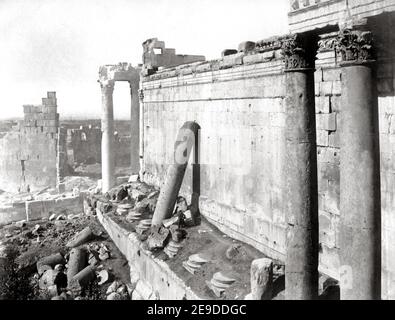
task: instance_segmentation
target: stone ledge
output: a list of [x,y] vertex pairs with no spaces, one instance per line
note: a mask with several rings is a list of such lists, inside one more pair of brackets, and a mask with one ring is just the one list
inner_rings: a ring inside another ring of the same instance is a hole
[[192,63],[193,64],[186,64],[175,67],[165,68],[159,70],[155,73],[148,76],[142,77],[142,82],[146,82],[169,78],[190,75],[194,76],[196,74],[207,72],[212,72],[240,67],[244,65],[250,65],[271,62],[277,62],[278,64],[282,64],[282,58],[278,50],[270,50],[263,52],[254,52],[249,54],[241,53],[226,56],[221,59],[216,60]]

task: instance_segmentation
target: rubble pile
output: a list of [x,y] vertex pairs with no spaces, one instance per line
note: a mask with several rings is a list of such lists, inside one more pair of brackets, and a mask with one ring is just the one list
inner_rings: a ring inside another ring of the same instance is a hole
[[[86,300],[109,299],[106,293],[111,282],[117,281],[116,297],[123,300],[130,299],[129,291],[123,289],[129,281],[129,270],[127,262],[112,242],[92,213],[86,214],[82,213],[78,215],[51,215],[48,219],[32,222],[20,221],[0,228],[0,239],[5,239],[0,243],[1,253],[1,264],[16,266],[13,270],[0,266],[0,282],[5,282],[0,291],[0,299],[9,299],[13,295],[5,288],[20,278],[9,274],[10,270],[16,274],[22,275],[28,279],[29,287],[27,291],[31,292],[29,299],[76,300],[88,299]],[[13,258],[6,252],[14,252]]]
[[[131,178],[128,182],[115,187],[105,194],[90,194],[85,200],[85,209],[87,213],[97,211],[109,217],[122,228],[135,234],[140,241],[140,248],[150,253],[152,257],[165,261],[172,269],[202,296],[211,299],[247,299],[263,297],[267,299],[269,295],[255,294],[256,289],[249,291],[251,262],[262,255],[247,245],[236,242],[219,231],[206,221],[200,217],[198,210],[193,205],[189,205],[184,197],[178,196],[170,217],[162,221],[160,225],[151,225],[160,192],[153,187],[141,182],[137,179]],[[271,298],[283,289],[283,282],[284,268],[276,261],[271,268],[262,272],[274,272],[268,279],[269,286],[274,282],[276,289],[269,292]],[[116,291],[112,290],[110,298],[117,297]],[[132,299],[136,299],[138,291],[133,293]],[[260,284],[253,286],[251,283],[252,288],[264,286]],[[265,276],[261,275],[259,279]]]
[[148,185],[140,182],[136,179],[131,178],[128,183],[125,183],[112,189],[104,195],[96,194],[92,194],[85,199],[84,206],[87,213],[91,213],[98,209],[103,213],[112,215],[122,218],[118,221],[127,222],[129,230],[137,233],[140,241],[144,242],[149,251],[156,253],[162,252],[168,256],[168,258],[173,258],[177,253],[187,235],[187,229],[199,223],[199,215],[196,209],[188,205],[186,199],[179,196],[171,218],[164,220],[161,226],[151,226],[153,216],[159,195],[159,191]]

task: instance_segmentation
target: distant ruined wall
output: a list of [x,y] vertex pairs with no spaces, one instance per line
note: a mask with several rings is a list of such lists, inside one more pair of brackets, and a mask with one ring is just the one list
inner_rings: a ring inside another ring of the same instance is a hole
[[42,105],[24,105],[24,120],[19,122],[12,130],[4,133],[0,133],[0,189],[11,192],[17,192],[36,191],[46,187],[55,187],[57,182],[57,144],[59,116],[57,109],[56,92],[48,92],[47,97],[42,99]]
[[67,129],[66,147],[67,153],[67,163],[72,166],[76,163],[85,163],[89,164],[101,162],[101,129],[97,127],[98,128],[93,128],[90,126],[82,126],[78,129]]
[[[65,144],[67,152],[67,165],[72,167],[76,164],[88,164],[101,163],[101,146],[102,132],[100,127],[82,126],[78,129],[71,129],[61,128],[67,131]],[[116,162],[116,166],[130,166],[130,148],[131,140],[130,136],[118,134],[115,135],[116,154],[115,158]]]

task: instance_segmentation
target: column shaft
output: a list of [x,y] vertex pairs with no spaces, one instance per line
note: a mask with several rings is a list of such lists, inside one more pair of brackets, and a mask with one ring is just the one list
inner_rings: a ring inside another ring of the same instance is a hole
[[130,81],[131,99],[131,156],[130,158],[131,162],[130,164],[132,173],[135,174],[139,173],[140,164],[139,163],[139,150],[140,138],[139,140],[140,132],[140,111],[138,91],[139,89],[139,81]]
[[317,177],[317,160],[315,110],[314,77],[314,61],[316,52],[317,40],[314,36],[297,34],[284,41],[282,49],[285,58],[286,84],[286,96],[285,100],[286,116],[285,134],[287,155],[285,168],[286,180],[286,204],[285,208],[287,221],[285,273],[285,298],[291,300],[301,300],[316,299],[318,294],[318,200]]
[[374,86],[373,71],[370,65],[349,65],[342,68],[342,104],[340,128],[341,140],[340,185],[340,257],[341,267],[339,271],[341,283],[341,299],[380,299],[381,279],[381,235],[379,149],[377,114],[377,99]]
[[106,85],[101,84],[102,94],[102,148],[101,146],[102,154],[102,193],[106,192],[114,186],[115,182],[115,151],[114,128],[113,101],[113,95],[114,83],[104,84]]
[[174,163],[169,166],[164,184],[161,188],[157,204],[152,220],[152,225],[161,225],[163,220],[171,217],[183,180],[192,148],[196,148],[196,146],[198,135],[198,131],[200,128],[198,124],[194,122],[187,122],[180,128],[174,148]]
[[286,207],[287,225],[287,249],[285,267],[285,289],[286,299],[294,300],[316,299],[318,292],[318,202],[317,179],[317,166],[315,120],[314,85],[314,74],[312,70],[288,72],[286,76],[286,148],[287,152],[286,167],[286,194],[287,203]]

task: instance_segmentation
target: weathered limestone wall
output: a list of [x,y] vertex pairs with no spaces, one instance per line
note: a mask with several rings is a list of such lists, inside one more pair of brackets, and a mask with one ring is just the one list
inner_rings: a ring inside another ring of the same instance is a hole
[[[283,259],[285,248],[284,183],[284,161],[286,154],[284,147],[284,109],[283,102],[285,86],[281,60],[271,57],[267,52],[260,55],[232,55],[215,62],[190,64],[171,69],[165,69],[149,77],[143,78],[144,138],[144,180],[159,185],[164,179],[167,165],[171,159],[176,133],[184,122],[194,120],[201,126],[200,139],[201,164],[200,183],[200,209],[203,214],[228,234],[253,245],[265,253]],[[339,121],[341,114],[341,95],[342,91],[340,59],[330,42],[324,43],[317,54],[315,78],[318,175],[320,245],[320,270],[338,279],[339,260],[340,178],[339,166],[340,162]],[[385,23],[372,24],[372,31],[376,36],[377,47],[385,49],[378,52],[377,76],[378,80],[380,137],[382,230],[382,297],[395,299],[395,218],[393,214],[395,207],[395,176],[394,157],[395,133],[393,117],[395,113],[395,71],[393,37],[382,31],[393,27],[389,18]],[[191,168],[189,167],[182,189],[183,194],[191,195]],[[323,39],[330,39],[331,35],[324,35]],[[266,55],[266,62],[258,59]],[[245,166],[236,166],[241,163]]]
[[24,120],[20,122],[11,131],[1,134],[0,143],[0,189],[11,192],[19,192],[39,190],[48,186],[55,187],[57,180],[57,137],[59,118],[57,111],[56,96],[56,92],[48,92],[47,97],[42,99],[42,105],[35,106],[31,105],[24,105]]
[[[283,165],[286,151],[284,133],[285,118],[283,101],[285,93],[284,75],[278,50],[252,55],[239,54],[227,56],[218,61],[197,63],[164,70],[144,79],[142,83],[144,116],[144,180],[157,185],[163,181],[174,150],[173,145],[179,128],[187,121],[195,121],[201,126],[200,137],[200,209],[207,218],[221,229],[275,257],[283,258],[285,247],[285,218],[283,213],[284,195]],[[191,183],[192,171],[189,165],[181,190],[185,194],[191,195]]]
[[291,32],[303,32],[330,26],[336,27],[338,24],[343,22],[351,16],[356,19],[361,19],[387,12],[395,11],[395,0],[290,0],[290,9],[288,21],[289,21],[289,27]]

